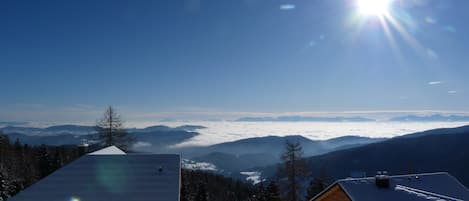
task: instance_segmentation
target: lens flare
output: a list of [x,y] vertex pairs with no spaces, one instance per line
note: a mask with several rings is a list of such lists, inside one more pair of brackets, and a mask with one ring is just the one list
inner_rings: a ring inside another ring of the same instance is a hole
[[79,201],[81,200],[77,197],[72,197],[68,200],[71,201]]

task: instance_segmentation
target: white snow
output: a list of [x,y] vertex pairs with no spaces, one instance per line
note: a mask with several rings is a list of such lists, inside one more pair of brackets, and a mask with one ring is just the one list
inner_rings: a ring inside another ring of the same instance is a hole
[[218,171],[217,167],[213,164],[206,162],[198,162],[187,159],[182,159],[182,167],[186,169],[196,170],[211,171]]
[[137,142],[132,146],[135,148],[151,147],[152,145],[152,144],[148,142],[139,141]]
[[246,180],[249,181],[250,181],[254,184],[260,183],[261,181],[261,172],[254,171],[252,172],[240,172],[241,175],[245,175],[247,176]]
[[452,201],[463,201],[463,200],[447,196],[435,193],[422,190],[409,187],[401,185],[396,185],[395,190],[398,191],[403,191],[417,196],[428,200],[445,201],[447,200]]
[[87,154],[89,155],[126,155],[126,153],[120,149],[115,146],[110,146],[105,148],[104,148],[100,150]]

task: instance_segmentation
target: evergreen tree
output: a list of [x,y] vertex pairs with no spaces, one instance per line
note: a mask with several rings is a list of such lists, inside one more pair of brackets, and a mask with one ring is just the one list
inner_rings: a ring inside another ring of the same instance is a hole
[[[186,184],[183,180],[181,183],[180,196],[180,201],[187,201],[191,200],[189,198],[189,196],[186,189]],[[183,176],[185,175],[180,174]]]
[[10,142],[9,138],[0,131],[0,164],[5,163],[10,156]]
[[[23,145],[18,139],[12,145],[7,135],[2,135],[0,130],[0,201],[3,201],[29,186],[33,184],[41,178],[46,176],[79,156],[76,153],[76,148],[69,148],[48,146],[44,145],[37,147],[32,147],[26,144]],[[63,158],[68,158],[67,161]]]
[[64,165],[63,160],[63,149],[60,147],[55,147],[54,154],[52,158],[51,159],[51,168],[54,169],[58,169]]
[[307,191],[306,200],[310,200],[315,196],[327,188],[327,183],[320,178],[314,178],[310,183],[308,188]]
[[31,185],[40,178],[39,168],[37,166],[36,157],[35,157],[33,152],[33,148],[27,144],[23,144],[24,160],[24,167],[20,169],[22,170],[20,175],[22,175],[24,179],[24,183],[25,183],[23,188],[27,188],[26,187]]
[[14,182],[15,188],[16,191],[20,191],[24,189],[27,184],[26,183],[26,178],[24,178],[28,175],[24,173],[29,169],[25,168],[26,164],[25,155],[23,147],[23,146],[17,138],[15,142],[13,145],[13,156],[11,165],[13,169],[12,173],[14,178],[15,178]]
[[207,192],[205,188],[205,184],[201,183],[198,185],[198,189],[195,199],[195,201],[205,201],[209,200],[207,199],[208,195],[207,197]]
[[254,200],[259,201],[270,201],[267,199],[267,195],[266,188],[264,186],[264,182],[259,182],[261,183],[257,184],[255,193],[254,198]]
[[10,197],[11,197],[13,190],[14,192],[14,187],[11,182],[11,177],[10,179],[6,167],[5,169],[1,163],[0,165],[0,201],[5,201]]
[[318,177],[314,178],[311,180],[307,189],[306,200],[310,200],[315,196],[327,188],[328,184],[328,177],[325,169],[321,169],[320,175]]
[[99,120],[96,126],[96,129],[98,133],[98,140],[101,146],[105,147],[114,145],[125,151],[130,150],[131,146],[135,139],[129,135],[124,128],[123,123],[119,115],[118,115],[113,107],[109,106],[105,112],[103,118]]
[[14,145],[12,146],[14,146],[14,150],[16,154],[20,157],[24,157],[24,153],[22,144],[21,143],[18,138],[15,141]]
[[11,146],[9,138],[0,131],[0,201],[4,201],[5,200],[11,196],[14,189],[10,172],[15,169],[10,167],[13,165],[13,160],[12,162],[13,157],[12,155]]
[[47,149],[47,146],[45,145],[41,145],[36,151],[36,157],[38,165],[40,177],[42,178],[48,175],[54,171],[56,169],[53,169],[51,158]]
[[266,195],[265,200],[270,201],[281,201],[279,188],[278,187],[275,181],[271,181],[267,187],[266,191]]

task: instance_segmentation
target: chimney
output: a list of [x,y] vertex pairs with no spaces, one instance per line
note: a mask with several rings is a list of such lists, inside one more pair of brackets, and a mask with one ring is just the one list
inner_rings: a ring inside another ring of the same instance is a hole
[[159,166],[158,171],[160,174],[163,172],[163,166]]
[[389,188],[390,184],[390,180],[388,175],[385,174],[388,172],[383,171],[385,172],[378,172],[376,176],[375,177],[375,184],[378,188],[382,189]]
[[89,144],[85,143],[82,143],[78,145],[78,152],[79,156],[82,156],[88,153],[89,151]]

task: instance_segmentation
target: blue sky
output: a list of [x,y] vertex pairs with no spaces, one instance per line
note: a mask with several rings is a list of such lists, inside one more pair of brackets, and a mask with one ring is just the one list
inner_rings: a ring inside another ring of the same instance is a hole
[[[468,111],[469,73],[467,52],[469,52],[467,1],[445,0],[395,1],[393,5],[392,16],[402,29],[388,24],[395,42],[393,46],[377,17],[357,14],[356,2],[352,0],[185,0],[132,1],[116,0],[6,1],[0,1],[0,92],[0,120],[30,121],[43,120],[57,121],[65,117],[69,120],[88,118],[103,111],[107,104],[135,114],[185,112],[248,112],[271,113],[321,111],[431,110],[456,111]],[[407,40],[402,30],[415,42]]]

